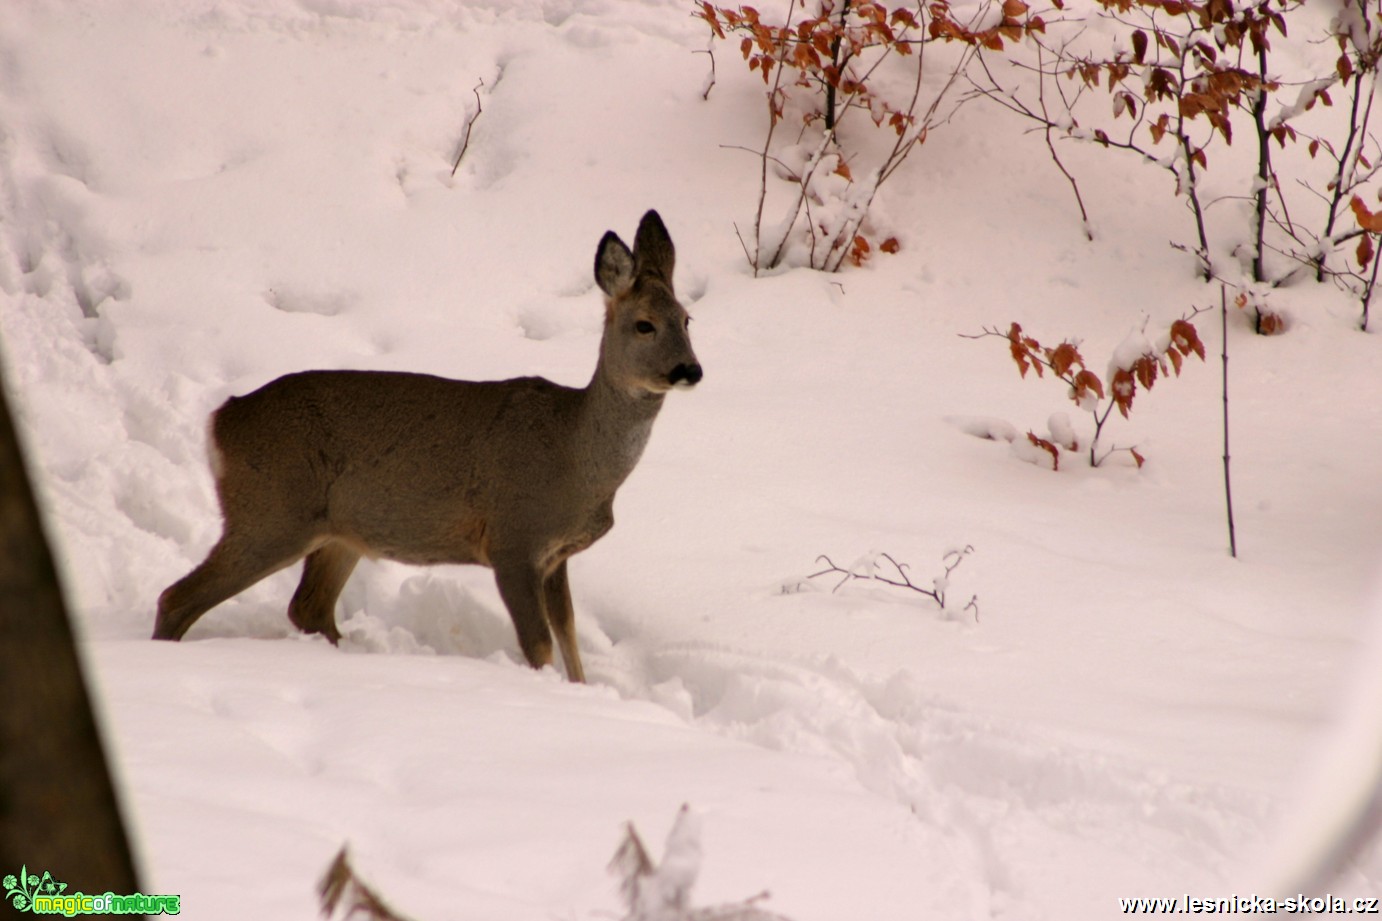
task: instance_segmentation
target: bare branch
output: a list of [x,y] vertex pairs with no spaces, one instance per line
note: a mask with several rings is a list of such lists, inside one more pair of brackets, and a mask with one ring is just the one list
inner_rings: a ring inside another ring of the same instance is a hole
[[[942,558],[943,574],[933,580],[933,587],[928,589],[913,583],[907,573],[908,564],[900,562],[889,553],[879,552],[867,561],[864,572],[838,566],[828,555],[822,554],[815,559],[817,563],[825,562],[825,568],[806,576],[807,581],[829,575],[837,575],[841,577],[831,589],[832,595],[849,582],[858,580],[879,582],[894,587],[907,589],[929,597],[935,601],[942,610],[946,610],[946,595],[949,577],[968,555],[974,552],[973,545],[966,545],[962,548],[949,550]],[[977,594],[961,609],[966,612],[972,608],[977,622],[978,618]],[[889,574],[880,573],[876,565],[879,559],[884,560],[892,567]]]
[[477,105],[476,112],[466,120],[462,137],[450,176],[454,177],[463,158],[468,148],[474,123],[483,112],[482,104],[479,89],[485,85],[482,77],[472,90],[476,99]]
[[[1038,101],[1044,121],[1044,138],[1051,157],[1060,172],[1064,175],[1072,189],[1081,215],[1083,228],[1087,239],[1093,241],[1094,237],[1090,226],[1089,217],[1076,179],[1069,171],[1059,157],[1052,139],[1053,124],[1047,107],[1045,90],[1046,82],[1044,76],[1038,79]],[[1042,64],[1042,45],[1037,41],[1038,67]]]
[[339,917],[343,921],[359,917],[372,921],[408,921],[405,917],[394,912],[371,887],[358,878],[349,862],[347,848],[343,845],[318,886],[323,918]]
[[710,69],[707,80],[702,93],[702,97],[703,101],[708,101],[709,96],[716,83],[716,64],[714,54],[713,39],[706,49],[694,51],[693,53],[704,53],[708,55],[710,62]]

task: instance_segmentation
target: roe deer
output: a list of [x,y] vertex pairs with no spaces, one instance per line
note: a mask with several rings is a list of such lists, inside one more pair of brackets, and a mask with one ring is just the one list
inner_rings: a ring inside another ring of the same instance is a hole
[[595,280],[605,294],[606,312],[598,364],[584,390],[561,386],[537,377],[481,382],[459,381],[420,374],[359,371],[311,371],[286,375],[245,396],[228,399],[210,418],[210,450],[224,532],[204,562],[160,595],[153,638],[179,640],[202,613],[305,556],[302,578],[287,611],[297,628],[338,641],[334,604],[361,555],[418,564],[473,563],[491,567],[528,663],[537,668],[551,663],[554,631],[570,681],[585,680],[576,639],[566,560],[604,535],[613,526],[612,499],[639,459],[667,390],[695,385],[703,375],[688,338],[689,317],[673,292],[674,246],[657,212],[648,210],[640,222],[632,251],[612,230],[600,240],[595,259]]

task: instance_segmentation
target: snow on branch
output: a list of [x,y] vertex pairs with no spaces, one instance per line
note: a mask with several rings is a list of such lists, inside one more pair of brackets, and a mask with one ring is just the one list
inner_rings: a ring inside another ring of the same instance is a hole
[[[627,912],[620,921],[791,921],[786,917],[757,907],[769,895],[765,892],[737,902],[699,908],[692,906],[691,893],[700,871],[702,856],[700,817],[683,804],[668,835],[661,862],[655,863],[633,825],[628,823],[624,838],[609,864],[609,871],[620,879],[620,896]],[[392,910],[372,887],[359,878],[350,864],[346,846],[342,847],[318,885],[322,917],[331,921],[411,921]]]
[[702,858],[700,817],[687,806],[683,804],[668,836],[661,863],[655,865],[632,823],[627,825],[625,837],[610,863],[609,870],[621,880],[620,890],[627,912],[621,921],[790,921],[783,916],[760,909],[755,904],[768,896],[766,892],[739,902],[697,909],[691,906],[691,891],[699,874]]
[[[846,584],[857,580],[872,581],[913,591],[933,599],[942,610],[947,610],[947,594],[951,574],[974,549],[971,544],[961,548],[949,550],[942,558],[943,574],[932,579],[931,588],[915,584],[908,575],[909,565],[899,561],[888,552],[870,551],[846,567],[839,566],[828,556],[823,554],[817,557],[817,563],[825,563],[825,568],[806,576],[804,580],[782,586],[784,593],[800,592],[815,579],[833,575],[840,577],[831,590],[832,595]],[[972,595],[961,611],[973,611],[976,623],[979,618],[977,595]]]
[[323,918],[341,921],[353,921],[358,918],[367,921],[410,921],[406,917],[395,913],[372,888],[358,878],[349,862],[347,846],[343,846],[320,882],[318,889],[321,901],[321,913]]

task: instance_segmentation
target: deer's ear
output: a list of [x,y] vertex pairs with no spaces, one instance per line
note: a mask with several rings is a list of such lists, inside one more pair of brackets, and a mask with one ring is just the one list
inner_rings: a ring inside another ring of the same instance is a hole
[[612,231],[607,231],[601,240],[596,252],[594,271],[596,281],[601,290],[610,298],[617,297],[627,292],[632,285],[635,277],[633,256],[626,244]]
[[633,254],[636,266],[635,274],[651,273],[661,277],[670,286],[672,282],[675,259],[675,250],[669,234],[659,214],[654,210],[648,210],[642,218],[635,238]]

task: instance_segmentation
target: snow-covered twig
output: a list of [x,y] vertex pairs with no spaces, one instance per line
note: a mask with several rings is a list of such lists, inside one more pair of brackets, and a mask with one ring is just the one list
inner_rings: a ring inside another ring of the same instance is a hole
[[[817,563],[824,562],[827,567],[807,576],[807,580],[833,574],[840,575],[840,579],[831,590],[832,594],[847,583],[854,580],[870,580],[901,588],[906,588],[934,599],[942,610],[946,610],[946,592],[948,588],[950,575],[974,549],[972,545],[966,545],[962,548],[949,550],[942,558],[944,574],[932,580],[932,588],[928,589],[913,583],[907,573],[909,565],[898,561],[887,552],[870,553],[847,568],[838,566],[829,556],[823,554],[817,557]],[[973,610],[976,622],[980,619],[976,594],[966,604],[962,610]],[[887,560],[896,576],[881,574],[878,570],[879,559]]]
[[628,912],[621,921],[790,921],[784,917],[758,908],[755,903],[767,898],[766,892],[739,902],[697,909],[691,906],[691,891],[699,874],[702,857],[699,815],[683,804],[668,836],[661,863],[655,865],[633,824],[627,825],[625,837],[609,865],[610,872],[621,878],[620,893]]
[[704,87],[701,96],[704,101],[708,101],[709,96],[716,83],[716,64],[714,54],[714,44],[713,39],[709,41],[707,49],[699,50],[693,53],[704,53],[708,55],[710,63],[710,67]]

